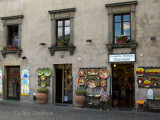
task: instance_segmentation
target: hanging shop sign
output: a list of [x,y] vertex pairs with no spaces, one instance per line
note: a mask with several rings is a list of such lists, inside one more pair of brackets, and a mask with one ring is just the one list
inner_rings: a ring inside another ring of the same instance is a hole
[[21,95],[25,96],[29,96],[30,94],[29,80],[30,73],[29,75],[30,70],[28,69],[21,69]]
[[0,94],[3,94],[3,80],[2,82],[3,77],[2,74],[3,76],[2,72],[3,72],[1,68],[0,71]]
[[109,62],[135,62],[135,54],[115,54],[117,55],[113,54],[115,55],[109,55]]

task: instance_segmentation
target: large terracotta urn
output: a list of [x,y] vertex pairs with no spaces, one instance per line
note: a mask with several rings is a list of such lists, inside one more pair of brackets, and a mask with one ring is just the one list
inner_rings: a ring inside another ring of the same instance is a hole
[[74,100],[76,104],[77,107],[83,107],[85,104],[85,96],[75,96]]
[[36,96],[36,98],[39,104],[45,104],[47,101],[47,94],[45,93],[38,93]]

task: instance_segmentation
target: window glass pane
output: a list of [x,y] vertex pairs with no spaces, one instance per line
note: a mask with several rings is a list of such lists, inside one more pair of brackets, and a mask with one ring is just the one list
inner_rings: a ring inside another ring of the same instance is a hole
[[121,22],[121,16],[114,16],[114,21],[117,22]]
[[58,30],[58,40],[62,39],[63,31],[62,27],[59,27]]
[[62,21],[58,21],[58,27],[59,27],[63,26],[63,22]]
[[70,20],[65,20],[65,26],[70,26]]
[[123,33],[125,35],[130,36],[130,22],[124,22],[123,25],[123,30],[124,28]]
[[123,15],[123,21],[130,21],[130,15]]
[[70,27],[65,27],[65,39],[69,40],[70,36]]
[[115,31],[114,32],[115,36],[117,36],[121,35],[121,23],[115,23],[115,28],[114,29]]

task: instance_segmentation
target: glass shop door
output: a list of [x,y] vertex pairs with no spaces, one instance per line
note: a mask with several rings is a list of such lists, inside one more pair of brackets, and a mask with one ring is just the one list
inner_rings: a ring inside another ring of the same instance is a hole
[[16,100],[20,100],[20,67],[16,66],[17,67],[7,67],[7,99]]

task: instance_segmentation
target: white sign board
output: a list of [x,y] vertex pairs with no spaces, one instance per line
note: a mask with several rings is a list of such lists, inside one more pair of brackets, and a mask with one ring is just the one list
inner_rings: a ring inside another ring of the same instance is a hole
[[109,62],[135,62],[135,54],[118,54],[116,55],[109,55]]

